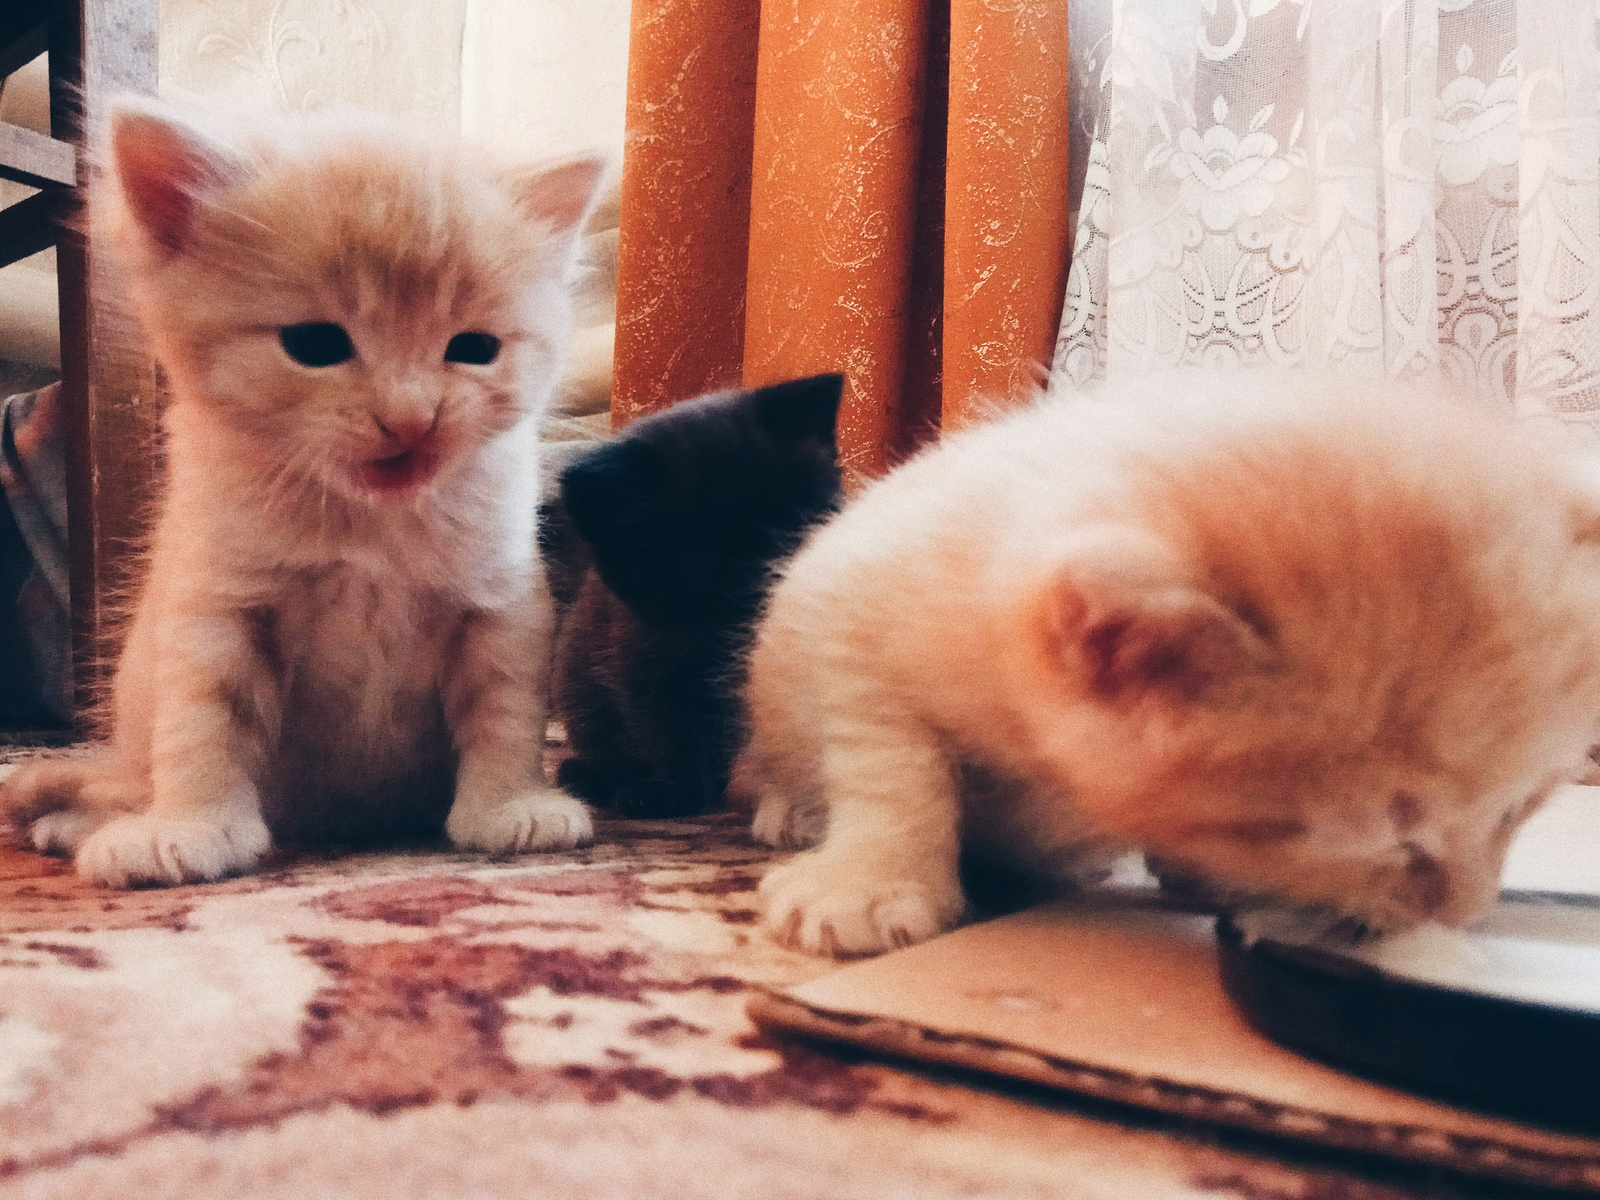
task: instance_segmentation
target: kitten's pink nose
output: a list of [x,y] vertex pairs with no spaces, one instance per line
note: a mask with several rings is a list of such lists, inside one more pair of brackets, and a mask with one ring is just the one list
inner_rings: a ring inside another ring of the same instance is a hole
[[437,424],[437,412],[425,414],[417,413],[391,414],[381,418],[373,417],[378,429],[388,438],[398,445],[400,452],[412,449],[427,440]]

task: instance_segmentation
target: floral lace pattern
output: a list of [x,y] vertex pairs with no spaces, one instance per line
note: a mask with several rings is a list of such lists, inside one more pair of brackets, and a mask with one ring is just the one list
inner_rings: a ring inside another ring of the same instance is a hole
[[161,9],[160,70],[163,95],[197,104],[216,104],[220,98],[237,105],[301,112],[342,104],[450,123],[458,122],[461,108],[462,55],[466,0],[336,0],[166,0]]
[[1116,0],[1087,57],[1097,114],[1053,374],[1062,385],[1184,364],[1369,362],[1395,375],[1438,374],[1517,411],[1600,422],[1600,61],[1595,0]]

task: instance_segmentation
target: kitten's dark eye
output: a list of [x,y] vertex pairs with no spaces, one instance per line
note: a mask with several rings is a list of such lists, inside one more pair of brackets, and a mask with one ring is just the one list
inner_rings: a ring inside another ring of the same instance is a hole
[[348,333],[339,325],[324,321],[285,326],[280,331],[280,341],[286,353],[299,364],[309,367],[326,367],[345,362],[354,355],[354,347]]
[[478,365],[485,365],[493,362],[499,353],[500,343],[494,336],[479,332],[465,332],[453,336],[447,345],[444,356],[444,361]]

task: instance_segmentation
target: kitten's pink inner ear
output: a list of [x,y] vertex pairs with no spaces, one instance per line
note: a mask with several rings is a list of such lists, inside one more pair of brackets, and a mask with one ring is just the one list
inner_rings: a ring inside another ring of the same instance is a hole
[[1101,700],[1131,700],[1156,691],[1195,700],[1218,682],[1264,667],[1273,657],[1270,645],[1238,613],[1184,581],[1172,561],[1149,555],[1137,542],[1130,542],[1119,555],[1116,545],[1096,544],[1067,562],[1055,579],[1052,599],[1057,653],[1080,664],[1090,692]]
[[1193,591],[1150,594],[1128,607],[1110,610],[1084,623],[1079,640],[1090,672],[1091,687],[1103,699],[1126,697],[1155,688],[1169,689],[1188,699],[1196,699],[1219,680],[1238,674],[1260,661],[1256,636],[1239,618],[1211,599]]
[[508,182],[524,215],[561,233],[575,231],[588,215],[594,203],[599,184],[605,172],[606,162],[601,156],[579,158],[543,169],[512,175]]
[[111,131],[112,158],[116,175],[133,217],[157,244],[170,251],[180,251],[187,242],[198,204],[207,195],[221,187],[227,178],[221,152],[188,128],[149,113],[124,111],[114,115]]

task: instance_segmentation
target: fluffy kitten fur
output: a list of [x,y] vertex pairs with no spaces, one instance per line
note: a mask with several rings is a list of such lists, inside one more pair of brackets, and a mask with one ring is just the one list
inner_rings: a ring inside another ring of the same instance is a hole
[[456,846],[497,853],[569,847],[592,836],[586,807],[542,782],[541,755],[550,613],[535,549],[536,427],[568,341],[576,240],[604,165],[592,157],[534,170],[498,166],[448,137],[350,113],[204,129],[152,104],[126,102],[110,118],[107,181],[94,200],[169,388],[165,495],[112,691],[110,745],[100,758],[39,763],[7,781],[0,809],[28,821],[39,849],[75,854],[81,876],[109,886],[206,880],[253,868],[272,838],[368,836],[443,827]]
[[721,393],[680,404],[632,424],[621,436],[587,453],[562,474],[561,495],[568,518],[585,543],[591,563],[561,637],[552,696],[575,753],[560,768],[561,784],[577,794],[635,816],[666,816],[707,810],[722,802],[740,731],[738,712],[739,661],[774,565],[796,549],[805,530],[837,506],[841,489],[834,435],[843,377],[826,375],[753,390]]
[[735,769],[736,785],[758,801],[755,835],[775,846],[818,845],[771,870],[761,885],[767,923],[785,941],[819,953],[867,954],[930,937],[961,918],[958,849],[1029,871],[1087,869],[1131,847],[1236,898],[1291,902],[1376,929],[1468,920],[1492,903],[1509,838],[1550,789],[1580,771],[1600,717],[1600,494],[1566,438],[1386,382],[1219,372],[1118,384],[1096,400],[1054,399],[948,441],[877,484],[812,537],[775,588],[748,667],[752,742]]

